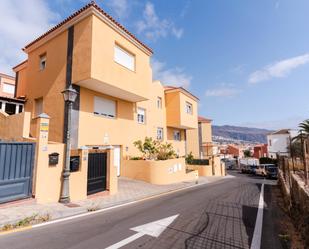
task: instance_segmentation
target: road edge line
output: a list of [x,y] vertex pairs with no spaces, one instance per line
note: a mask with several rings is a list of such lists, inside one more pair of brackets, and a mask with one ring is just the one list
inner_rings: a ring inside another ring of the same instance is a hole
[[260,249],[261,245],[262,233],[263,220],[264,202],[264,183],[262,183],[260,194],[258,209],[257,217],[256,219],[254,231],[251,245],[250,249]]

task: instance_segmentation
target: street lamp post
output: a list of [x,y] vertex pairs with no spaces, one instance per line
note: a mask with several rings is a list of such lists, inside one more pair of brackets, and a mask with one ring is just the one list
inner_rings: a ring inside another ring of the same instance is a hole
[[62,92],[64,99],[65,102],[68,107],[68,112],[67,116],[68,120],[67,124],[66,145],[65,168],[64,166],[62,177],[63,175],[63,178],[61,194],[59,202],[62,203],[69,203],[70,201],[69,183],[70,169],[70,155],[71,141],[70,137],[71,133],[71,116],[73,104],[75,101],[78,94],[76,90],[72,88],[71,84],[69,87]]

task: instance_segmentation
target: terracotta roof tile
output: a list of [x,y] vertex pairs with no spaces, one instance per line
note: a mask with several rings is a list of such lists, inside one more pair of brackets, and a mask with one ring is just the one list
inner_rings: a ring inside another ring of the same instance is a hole
[[125,32],[129,35],[136,41],[145,48],[151,53],[154,51],[138,39],[137,38],[137,37],[130,32],[123,26],[114,19],[102,9],[93,1],[90,2],[83,7],[68,17],[58,24],[36,39],[25,46],[23,50],[27,49],[28,48],[37,42],[45,37],[49,34],[56,30],[72,19],[91,7],[93,7],[96,9],[110,20]]
[[192,96],[198,100],[200,99],[198,97],[194,95],[190,92],[184,88],[182,87],[168,86],[164,86],[164,91],[169,92],[167,91],[174,90],[180,89],[178,90],[183,91],[187,93]]
[[212,120],[207,118],[201,117],[203,116],[198,116],[198,121],[201,122],[212,122]]
[[289,134],[290,129],[283,129],[276,131],[270,134],[273,134],[271,135],[285,134]]

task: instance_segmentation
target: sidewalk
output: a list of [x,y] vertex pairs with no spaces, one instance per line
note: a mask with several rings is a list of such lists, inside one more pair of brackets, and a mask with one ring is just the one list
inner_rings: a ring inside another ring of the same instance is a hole
[[[175,184],[165,185],[155,185],[144,182],[121,177],[118,180],[118,192],[114,195],[109,195],[103,192],[102,194],[95,195],[85,200],[75,202],[69,207],[59,203],[45,204],[36,204],[32,202],[13,205],[7,205],[2,208],[0,204],[0,228],[9,224],[14,224],[28,217],[35,215],[39,217],[45,217],[49,216],[49,220],[53,220],[87,212],[93,211],[118,205],[151,197],[168,192],[185,188],[196,185],[195,182],[183,182]],[[227,177],[199,177],[198,185],[206,184],[218,181]]]

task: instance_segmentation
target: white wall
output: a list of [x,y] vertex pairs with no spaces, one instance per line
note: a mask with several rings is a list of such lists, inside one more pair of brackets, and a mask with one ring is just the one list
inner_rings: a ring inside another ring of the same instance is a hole
[[[277,153],[281,153],[279,154],[281,155],[289,156],[289,149],[288,149],[290,142],[290,136],[292,138],[297,135],[297,131],[290,131],[291,135],[289,134],[272,134],[267,136],[268,149],[269,157],[277,158],[276,157]],[[271,139],[271,144],[270,142]]]

